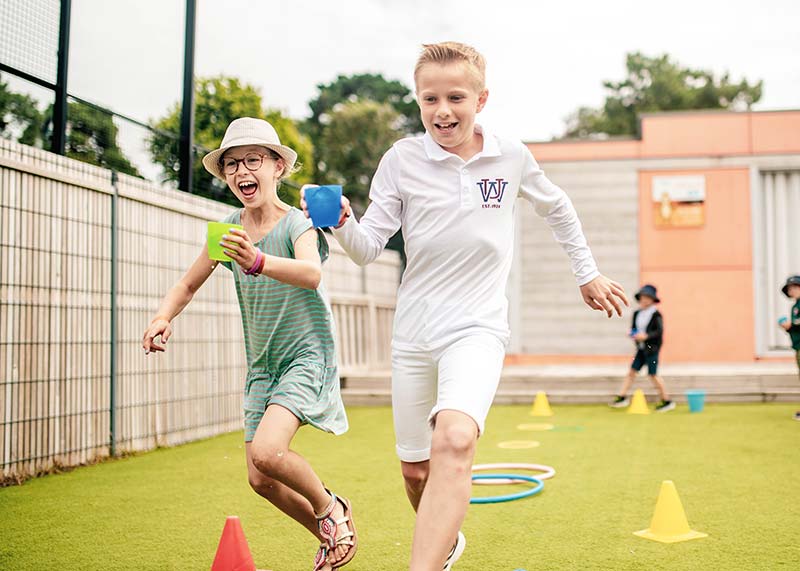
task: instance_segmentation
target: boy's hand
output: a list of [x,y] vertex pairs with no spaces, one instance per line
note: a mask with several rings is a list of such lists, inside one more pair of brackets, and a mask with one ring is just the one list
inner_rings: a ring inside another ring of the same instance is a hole
[[779,324],[784,330],[788,331],[792,328],[792,324],[791,321],[787,320],[785,321],[784,321]]
[[648,336],[646,333],[638,333],[633,336],[634,340],[638,342],[645,341],[647,340]]
[[[349,199],[342,194],[341,203],[341,212],[339,220],[335,228],[340,228],[352,214],[352,210],[350,204]],[[300,191],[300,205],[303,212],[306,217],[311,218],[307,208],[307,204],[305,200],[305,189],[319,186],[312,184],[304,184]]]
[[616,310],[617,316],[622,316],[622,310],[620,301],[626,306],[630,305],[625,293],[624,288],[618,283],[601,275],[588,283],[580,287],[581,294],[586,304],[593,309],[606,312],[610,319]]
[[227,234],[223,235],[221,244],[225,253],[246,271],[252,269],[257,257],[257,249],[252,243],[247,233],[243,230],[235,229],[231,229]]
[[[157,317],[150,324],[145,331],[143,336],[142,345],[146,354],[165,351],[165,345],[172,333],[171,323],[166,319]],[[154,341],[157,336],[161,336],[161,341],[163,345],[159,345]]]

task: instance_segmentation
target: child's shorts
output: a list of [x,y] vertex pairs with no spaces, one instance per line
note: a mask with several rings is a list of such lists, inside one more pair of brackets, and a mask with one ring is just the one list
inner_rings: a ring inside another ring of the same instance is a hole
[[659,357],[659,351],[651,354],[646,354],[641,348],[637,352],[631,365],[631,369],[639,372],[646,363],[649,375],[656,375],[657,373]]
[[328,367],[312,361],[299,360],[292,363],[278,374],[266,371],[249,371],[245,385],[244,406],[245,442],[251,442],[268,405],[280,405],[294,414],[302,424],[309,424],[321,430],[339,435],[347,431],[348,423],[340,393],[340,385],[337,367]]
[[455,410],[468,415],[475,421],[480,435],[484,430],[485,420],[497,389],[501,375],[505,353],[505,348],[501,340],[491,334],[479,333],[466,336],[451,344],[435,351],[415,351],[392,349],[392,398],[397,454],[403,462],[420,462],[430,459],[432,428],[436,415],[442,410]]

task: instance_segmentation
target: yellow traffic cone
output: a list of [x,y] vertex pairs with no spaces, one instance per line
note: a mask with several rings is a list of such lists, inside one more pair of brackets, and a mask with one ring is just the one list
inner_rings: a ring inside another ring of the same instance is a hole
[[553,416],[554,413],[552,411],[547,397],[545,392],[539,391],[536,395],[530,415],[535,416]]
[[634,392],[631,403],[627,411],[630,414],[650,414],[650,409],[648,408],[646,399],[641,389],[636,389]]
[[671,480],[663,481],[649,529],[633,532],[637,536],[664,543],[672,543],[707,537],[707,534],[690,529],[683,507],[675,486]]

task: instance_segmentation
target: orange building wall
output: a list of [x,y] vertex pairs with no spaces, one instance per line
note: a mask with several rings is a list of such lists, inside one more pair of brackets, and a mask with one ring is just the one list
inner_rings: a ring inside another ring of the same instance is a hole
[[[651,282],[658,286],[665,316],[666,336],[663,357],[668,362],[697,361],[751,361],[756,358],[755,349],[752,232],[750,205],[750,174],[748,168],[675,171],[644,171],[635,166],[638,161],[662,158],[691,158],[742,157],[771,154],[800,154],[800,110],[783,111],[748,112],[703,111],[652,114],[641,117],[641,138],[598,140],[569,140],[527,144],[535,158],[547,168],[547,162],[610,161],[631,161],[631,168],[639,171],[640,275],[641,283]],[[654,224],[651,191],[652,176],[656,175],[705,174],[706,180],[705,225],[697,228],[656,229]]]
[[528,147],[539,162],[557,161],[610,160],[679,157],[694,157],[739,156],[753,154],[779,154],[800,152],[800,111],[748,112],[729,112],[711,111],[664,113],[644,116],[641,120],[641,139],[581,140],[569,140],[538,143],[528,143]]
[[[639,179],[640,263],[642,283],[652,283],[658,287],[665,324],[665,342],[662,354],[665,361],[749,361],[755,358],[751,223],[749,177],[749,169],[717,169],[702,171],[641,171]],[[656,228],[651,193],[653,175],[693,175],[704,174],[706,179],[705,226],[690,228]]]

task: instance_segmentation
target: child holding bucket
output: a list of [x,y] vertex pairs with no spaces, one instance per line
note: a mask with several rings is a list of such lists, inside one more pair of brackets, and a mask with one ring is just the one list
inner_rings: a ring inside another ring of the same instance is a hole
[[390,237],[402,226],[408,263],[398,293],[392,345],[392,396],[397,450],[409,502],[417,512],[410,566],[411,571],[449,570],[465,549],[465,538],[459,530],[466,513],[471,493],[471,468],[477,443],[500,379],[509,334],[505,291],[512,263],[515,213],[520,198],[530,202],[551,228],[556,239],[567,252],[584,301],[594,309],[621,314],[620,303],[628,304],[622,287],[600,274],[584,237],[576,211],[566,193],[547,179],[527,147],[519,142],[496,136],[474,122],[487,100],[484,57],[473,48],[456,42],[425,45],[413,73],[425,136],[400,140],[384,154],[370,186],[370,205],[360,221],[345,218],[350,212],[349,201],[343,199],[343,217],[333,234],[354,261],[363,266],[378,258]]
[[[281,144],[273,126],[261,119],[239,118],[229,125],[220,147],[203,157],[204,168],[225,183],[244,206],[224,219],[227,224],[243,226],[243,230],[232,228],[220,242],[230,260],[222,264],[232,272],[242,315],[248,367],[244,398],[245,444],[249,483],[253,490],[310,531],[322,542],[314,559],[314,570],[336,569],[351,561],[358,544],[349,500],[328,491],[307,461],[288,447],[300,426],[306,424],[339,435],[349,428],[340,392],[335,353],[332,314],[321,289],[321,264],[328,255],[328,243],[299,210],[289,207],[276,196],[277,184],[293,171],[297,152]],[[171,323],[219,264],[209,258],[207,244],[191,267],[165,297],[158,312],[144,333],[143,346],[146,354],[164,351],[172,332]]]
[[659,358],[659,354],[663,341],[663,318],[656,305],[660,302],[655,285],[646,284],[634,295],[640,306],[633,315],[630,335],[636,346],[636,352],[630,368],[619,393],[609,405],[614,408],[621,408],[626,407],[631,403],[627,394],[631,387],[637,373],[646,365],[648,369],[648,376],[658,391],[661,399],[656,408],[656,412],[666,412],[675,408],[675,403],[670,399],[663,382],[657,373]]
[[[798,373],[800,376],[800,275],[793,275],[788,278],[781,291],[787,297],[794,300],[795,302],[790,311],[790,317],[784,317],[779,320],[779,326],[785,330],[790,336],[792,347],[795,351],[798,368]],[[800,421],[800,411],[794,413],[794,419]]]

